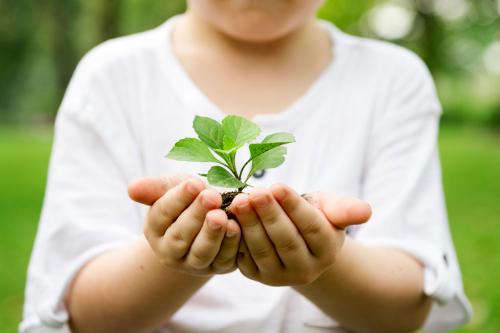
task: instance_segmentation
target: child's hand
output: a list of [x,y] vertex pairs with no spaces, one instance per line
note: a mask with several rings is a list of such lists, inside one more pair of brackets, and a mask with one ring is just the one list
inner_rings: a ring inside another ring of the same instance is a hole
[[350,226],[355,225],[362,224],[368,221],[372,214],[371,206],[366,202],[356,198],[350,197],[340,197],[330,193],[320,192],[314,192],[316,193],[304,194],[302,196],[303,198],[322,212],[332,225],[339,229],[344,229]]
[[[269,285],[280,286],[286,285],[293,286],[309,284],[315,280],[334,263],[344,241],[345,233],[330,222],[321,209],[327,208],[329,214],[337,220],[342,228],[350,224],[363,223],[370,215],[359,211],[349,203],[346,207],[350,212],[341,212],[342,206],[333,208],[325,194],[312,195],[312,205],[288,187],[283,185],[275,185],[270,190],[264,189],[258,189],[247,195],[238,195],[231,206],[232,212],[237,216],[242,229],[243,239],[238,260],[238,267],[245,276]],[[367,205],[361,202],[365,207],[358,207],[361,211],[366,210]]]
[[[226,214],[219,208],[222,200],[220,194],[212,189],[206,189],[204,183],[196,178],[174,175],[169,178],[163,179],[146,178],[135,182],[129,186],[130,196],[136,201],[152,205],[147,215],[144,233],[151,247],[162,263],[171,268],[195,275],[206,275],[227,273],[236,269],[236,260],[241,234],[238,224],[233,220],[228,220]],[[155,195],[160,197],[155,200],[151,200]],[[143,186],[149,186],[149,191]]]

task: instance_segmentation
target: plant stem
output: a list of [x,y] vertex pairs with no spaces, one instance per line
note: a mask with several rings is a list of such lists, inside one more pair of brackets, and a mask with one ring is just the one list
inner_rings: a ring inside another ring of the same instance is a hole
[[232,169],[232,173],[239,181],[240,179],[238,178],[238,174],[236,170]]
[[224,159],[224,162],[219,161],[218,163],[220,164],[230,171],[235,177],[239,179],[238,176],[236,169],[232,160],[231,156],[227,154],[223,154],[217,153],[218,155]]
[[233,169],[229,167],[226,163],[220,162],[216,162],[219,164],[223,167],[225,168],[234,175],[234,173]]
[[249,173],[246,178],[244,182],[246,184],[250,178],[253,174],[253,172],[249,172]]
[[236,151],[235,151],[231,153],[230,152],[229,158],[230,162],[230,166],[233,172],[233,174],[237,179],[241,181],[241,177],[238,174],[236,164]]
[[244,170],[248,164],[252,161],[252,158],[249,159],[249,160],[245,162],[245,163],[241,169],[240,172],[239,177],[240,181],[243,174]]

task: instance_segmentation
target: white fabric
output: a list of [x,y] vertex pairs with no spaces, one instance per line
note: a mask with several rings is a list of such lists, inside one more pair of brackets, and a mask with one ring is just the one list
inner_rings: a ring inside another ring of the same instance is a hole
[[[261,126],[264,134],[276,131],[289,131],[296,135],[297,143],[290,145],[287,160],[279,169],[268,170],[263,178],[253,180],[254,185],[267,186],[277,182],[287,183],[300,192],[325,191],[364,198],[373,205],[374,215],[369,224],[352,230],[351,236],[363,243],[398,248],[412,254],[425,265],[425,292],[435,300],[432,312],[426,324],[426,331],[443,331],[466,322],[470,316],[470,307],[463,293],[459,268],[449,233],[442,191],[436,139],[441,110],[430,75],[420,60],[410,52],[389,44],[349,36],[323,21],[333,40],[335,59],[307,92],[290,107],[279,114],[255,116],[253,120]],[[106,42],[89,53],[78,67],[59,112],[42,217],[29,269],[22,332],[68,332],[67,313],[62,301],[67,287],[78,270],[87,262],[100,253],[129,243],[141,236],[145,209],[127,198],[126,185],[134,178],[146,175],[159,175],[180,170],[195,173],[205,171],[206,165],[168,160],[163,157],[179,138],[195,135],[190,125],[196,113],[220,119],[225,116],[192,82],[170,49],[169,34],[176,19],[171,19],[159,28],[143,33]],[[253,282],[236,272],[227,275],[216,276],[195,295],[172,319],[162,332],[340,332],[333,321],[291,288],[275,288]]]

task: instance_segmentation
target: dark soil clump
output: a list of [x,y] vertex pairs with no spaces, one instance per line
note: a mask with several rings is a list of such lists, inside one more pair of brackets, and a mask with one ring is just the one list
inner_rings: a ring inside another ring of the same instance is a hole
[[238,191],[234,191],[232,192],[225,192],[221,194],[222,196],[222,202],[221,209],[225,211],[228,217],[228,219],[232,219],[237,221],[236,216],[229,210],[229,206],[230,206],[233,200],[238,194],[243,193]]

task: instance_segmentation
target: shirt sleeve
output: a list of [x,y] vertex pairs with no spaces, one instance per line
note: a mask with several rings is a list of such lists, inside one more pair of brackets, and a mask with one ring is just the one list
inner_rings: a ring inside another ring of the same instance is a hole
[[28,271],[23,320],[19,331],[45,333],[68,332],[68,315],[63,301],[65,293],[75,275],[89,260],[103,252],[129,243],[140,237],[142,228],[141,209],[127,197],[127,185],[130,180],[138,176],[141,170],[140,155],[129,124],[114,90],[108,88],[113,86],[112,78],[106,74],[103,65],[96,66],[96,54],[89,56],[80,64],[72,80],[58,114],[44,202],[38,231]]
[[420,261],[424,267],[424,290],[434,301],[431,313],[425,325],[425,330],[440,332],[464,323],[470,318],[470,307],[464,295],[459,267],[450,235],[443,193],[440,166],[437,147],[437,136],[441,109],[430,74],[424,64],[414,55],[405,54],[400,60],[382,105],[377,111],[371,133],[363,180],[362,197],[371,204],[373,209],[373,217],[367,224],[355,230],[353,237],[364,244],[397,248],[408,253]]

